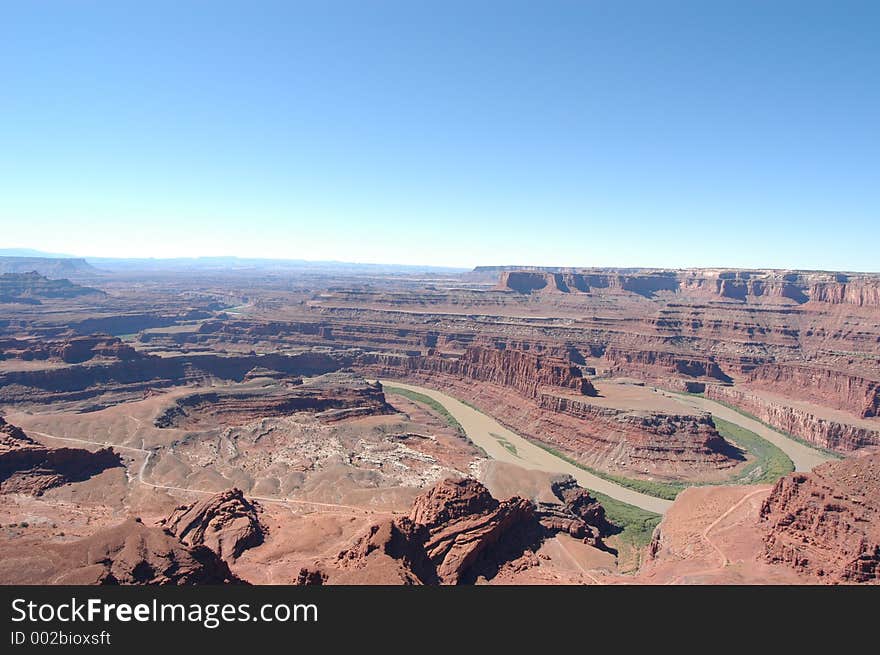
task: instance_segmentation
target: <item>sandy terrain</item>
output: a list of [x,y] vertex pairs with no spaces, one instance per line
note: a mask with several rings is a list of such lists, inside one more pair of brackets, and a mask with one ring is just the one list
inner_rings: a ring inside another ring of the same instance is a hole
[[658,393],[652,388],[643,383],[638,384],[617,380],[596,379],[594,383],[599,393],[597,397],[572,396],[582,403],[603,407],[632,411],[656,412],[672,414],[700,414],[699,410],[694,407],[685,406],[673,398]]
[[682,493],[659,527],[660,538],[656,556],[650,558],[635,577],[618,577],[613,580],[617,583],[677,584],[788,584],[803,583],[803,579],[793,570],[788,567],[766,563],[761,557],[763,550],[762,531],[758,520],[761,503],[770,492],[770,486],[719,486],[715,487],[692,487]]

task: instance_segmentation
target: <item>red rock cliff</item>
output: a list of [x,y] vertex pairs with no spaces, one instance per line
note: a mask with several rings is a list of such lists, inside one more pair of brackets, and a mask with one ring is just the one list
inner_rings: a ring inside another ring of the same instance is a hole
[[519,350],[470,347],[460,358],[444,357],[435,355],[403,357],[391,355],[368,355],[363,359],[365,364],[394,373],[396,369],[406,371],[434,372],[488,382],[514,389],[532,398],[538,397],[540,387],[548,386],[572,389],[581,395],[594,396],[598,394],[589,380],[585,378],[578,367],[560,358]]
[[768,529],[765,539],[765,556],[770,561],[781,562],[831,582],[880,582],[880,453],[825,464],[808,473],[793,473],[779,480],[762,507],[761,516]]
[[876,429],[825,419],[799,407],[786,404],[780,401],[769,400],[737,388],[717,385],[707,385],[705,391],[707,397],[730,404],[752,414],[769,425],[803,439],[817,446],[844,452],[848,452],[868,446],[880,445],[880,426]]

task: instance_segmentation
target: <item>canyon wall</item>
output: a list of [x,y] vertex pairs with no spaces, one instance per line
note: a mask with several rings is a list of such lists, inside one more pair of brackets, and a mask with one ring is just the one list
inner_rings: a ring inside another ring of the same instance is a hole
[[610,363],[612,372],[623,375],[639,370],[651,376],[665,378],[670,374],[701,378],[710,378],[729,383],[731,379],[712,358],[684,355],[656,350],[642,350],[626,349],[618,347],[607,347],[604,352],[605,359]]
[[115,360],[83,363],[62,367],[49,366],[39,369],[9,370],[0,372],[0,403],[43,403],[79,400],[96,397],[105,393],[126,394],[141,394],[151,389],[167,387],[216,378],[241,382],[253,368],[257,367],[290,375],[318,375],[339,369],[340,362],[326,353],[308,352],[294,355],[273,354],[255,355],[188,354],[169,357],[142,355]]
[[[573,393],[560,384],[539,386],[527,378],[518,382],[520,375],[533,373],[514,366],[508,371],[473,369],[474,362],[481,361],[497,365],[501,362],[522,363],[521,357],[509,355],[498,360],[492,356],[472,356],[464,368],[457,365],[456,360],[432,356],[411,357],[383,354],[368,354],[357,360],[357,366],[367,374],[390,379],[403,379],[450,392],[453,396],[466,400],[524,436],[558,450],[586,465],[631,476],[681,476],[687,479],[715,479],[741,461],[734,449],[720,436],[708,415],[684,415],[614,409],[589,403],[591,394]],[[567,376],[560,378],[553,375],[551,381],[569,380]]]
[[746,411],[765,423],[820,447],[845,452],[872,445],[880,445],[880,427],[873,429],[821,418],[806,410],[777,401],[769,400],[737,388],[718,385],[706,385],[705,392],[708,398],[724,402]]
[[700,269],[666,270],[636,269],[578,269],[546,267],[478,267],[471,275],[475,280],[497,279],[496,289],[524,293],[586,293],[608,291],[625,291],[649,297],[661,291],[692,293],[739,301],[769,299],[787,300],[799,304],[809,302],[852,305],[862,307],[880,307],[880,279],[877,275],[802,271]]
[[772,562],[780,562],[829,582],[880,582],[880,454],[871,454],[828,463],[816,468],[810,473],[794,473],[780,479],[762,506],[761,516],[768,529],[765,539],[765,557]]
[[380,370],[386,367],[391,373],[402,370],[415,370],[469,378],[512,388],[531,398],[537,398],[540,387],[549,386],[569,389],[581,395],[596,396],[596,390],[579,368],[562,359],[524,351],[471,347],[460,357],[446,357],[437,355],[417,356],[404,356],[385,354],[365,354],[359,359],[359,363]]
[[21,493],[40,496],[48,489],[72,482],[85,480],[107,469],[122,466],[119,455],[110,448],[104,448],[93,452],[78,448],[52,448],[41,445],[30,438],[19,427],[9,424],[0,416],[0,493]]
[[791,363],[768,363],[757,367],[748,372],[743,381],[751,387],[761,389],[815,402],[847,411],[861,417],[872,417],[880,415],[880,380],[867,378],[840,370],[829,369],[819,366],[808,366]]

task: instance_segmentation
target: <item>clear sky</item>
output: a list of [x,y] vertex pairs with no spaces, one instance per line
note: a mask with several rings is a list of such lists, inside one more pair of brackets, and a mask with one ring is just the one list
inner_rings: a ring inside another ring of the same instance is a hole
[[880,1],[745,1],[389,1],[243,2],[11,0],[0,4],[0,247],[29,247],[88,256],[182,256],[229,255],[437,265],[518,264],[582,266],[719,266],[880,270]]

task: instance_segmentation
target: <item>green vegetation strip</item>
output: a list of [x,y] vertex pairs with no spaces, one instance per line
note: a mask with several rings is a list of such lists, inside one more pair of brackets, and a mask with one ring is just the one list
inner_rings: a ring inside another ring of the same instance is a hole
[[394,394],[402,396],[411,400],[428,406],[443,418],[447,424],[461,433],[466,434],[461,425],[449,411],[438,401],[424,394],[389,385],[383,387],[386,393]]
[[503,447],[516,457],[519,457],[518,452],[516,446],[504,437],[495,433],[490,433],[490,437],[491,436]]
[[641,548],[649,544],[654,530],[662,519],[661,515],[637,507],[620,501],[598,492],[590,490],[591,494],[601,503],[605,510],[606,516],[609,522],[621,530],[617,535],[620,542],[624,544],[628,544],[636,548]]
[[[755,459],[736,475],[720,484],[758,484],[773,483],[781,477],[794,470],[794,465],[782,450],[753,432],[717,417],[713,416],[718,432],[726,439],[752,454]],[[720,483],[693,483],[663,482],[630,478],[609,473],[585,465],[559,451],[538,442],[532,442],[546,451],[596,476],[641,493],[673,501],[679,493],[690,486],[703,486]]]
[[778,479],[794,470],[794,465],[790,458],[778,447],[756,434],[738,425],[713,415],[713,420],[719,433],[727,440],[748,451],[754,455],[755,459],[730,481],[731,483],[752,484],[775,483]]

